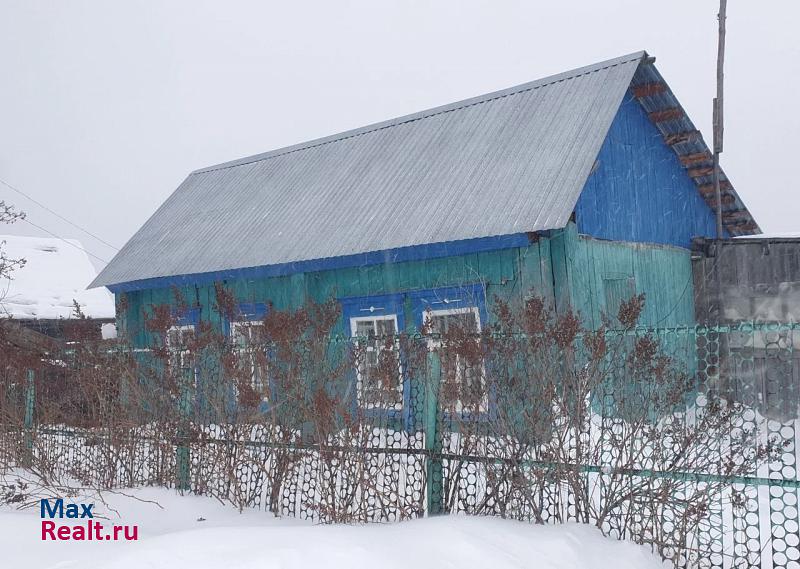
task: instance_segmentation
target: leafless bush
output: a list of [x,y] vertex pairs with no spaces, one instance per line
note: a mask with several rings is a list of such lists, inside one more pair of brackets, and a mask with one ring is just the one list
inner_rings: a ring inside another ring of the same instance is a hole
[[[201,319],[190,328],[180,326],[195,309],[176,291],[173,305],[148,308],[144,331],[151,342],[146,350],[93,338],[79,313],[59,354],[11,347],[0,351],[0,379],[2,391],[0,456],[6,469],[24,466],[52,480],[72,479],[100,488],[156,484],[206,494],[238,507],[262,506],[276,515],[295,514],[326,522],[386,521],[457,511],[545,522],[577,521],[596,525],[605,533],[646,543],[678,563],[706,554],[702,534],[718,518],[721,496],[731,496],[731,509],[742,506],[729,491],[733,479],[753,474],[757,465],[774,458],[782,449],[741,418],[747,409],[706,389],[690,352],[676,355],[657,336],[637,327],[645,298],[634,297],[602,328],[589,331],[572,311],[556,315],[540,297],[530,297],[518,308],[494,298],[495,322],[478,333],[468,318],[453,318],[444,329],[426,320],[420,333],[351,339],[336,335],[341,316],[336,302],[311,303],[295,311],[268,310],[262,318],[232,332]],[[227,324],[244,320],[234,294],[218,284],[214,309]],[[35,370],[35,429],[26,420],[29,369]]]
[[[573,312],[556,315],[541,298],[531,297],[516,311],[497,298],[497,323],[479,338],[453,327],[437,347],[442,362],[462,361],[461,369],[443,363],[442,389],[452,383],[455,393],[441,396],[449,405],[449,426],[443,435],[442,453],[451,455],[444,483],[445,509],[532,519],[540,523],[574,521],[594,524],[606,533],[652,545],[663,556],[684,563],[710,554],[698,536],[715,523],[722,524],[721,513],[715,511],[734,478],[753,474],[756,466],[781,454],[781,443],[761,437],[756,428],[741,428],[745,407],[705,389],[691,369],[691,358],[670,358],[654,335],[636,330],[645,299],[640,295],[622,304],[616,319],[618,329],[586,330]],[[472,495],[464,491],[463,477],[481,473],[486,485],[473,484]],[[472,383],[462,381],[471,374]]]
[[[0,241],[0,284],[6,284],[2,281],[11,279],[13,271],[23,267],[26,261],[21,258],[9,258],[4,250],[5,241]],[[0,199],[0,224],[12,224],[20,220],[25,219],[25,213],[16,210],[12,205],[8,204]],[[3,286],[0,290],[0,301],[2,301],[5,287]]]

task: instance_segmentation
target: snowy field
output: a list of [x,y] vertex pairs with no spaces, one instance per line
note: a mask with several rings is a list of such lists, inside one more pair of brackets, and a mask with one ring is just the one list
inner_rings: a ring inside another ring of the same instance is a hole
[[238,512],[211,499],[193,496],[179,496],[168,490],[147,488],[105,495],[107,506],[95,500],[95,518],[105,524],[138,525],[138,541],[109,541],[41,541],[41,521],[38,510],[17,511],[0,509],[0,546],[2,567],[26,569],[93,567],[115,569],[255,569],[323,567],[330,569],[457,568],[616,569],[665,569],[645,548],[605,538],[589,526],[539,526],[494,518],[448,516],[394,524],[358,526],[330,526],[312,525],[291,519],[276,519],[261,511]]

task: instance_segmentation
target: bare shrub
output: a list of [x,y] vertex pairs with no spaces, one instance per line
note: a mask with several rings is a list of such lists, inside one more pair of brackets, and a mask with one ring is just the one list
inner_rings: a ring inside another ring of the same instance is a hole
[[[756,465],[778,456],[782,449],[777,441],[759,437],[758,430],[739,428],[745,407],[704,389],[689,368],[689,361],[668,356],[653,334],[635,330],[645,302],[639,295],[622,304],[617,319],[623,328],[586,330],[571,310],[556,316],[539,297],[528,298],[521,310],[514,310],[497,298],[498,323],[481,338],[486,376],[485,388],[496,400],[492,416],[483,421],[465,421],[462,414],[456,429],[461,440],[481,440],[486,487],[479,498],[471,502],[461,500],[461,509],[474,513],[529,518],[539,522],[576,521],[593,524],[608,534],[652,545],[662,556],[684,563],[711,555],[697,535],[708,529],[713,507],[719,504],[734,478],[754,473]],[[463,338],[445,344],[448,350],[458,350]],[[460,354],[468,358],[475,348],[471,347]],[[452,472],[464,472],[463,466],[456,464]]]
[[[0,468],[24,468],[49,481],[77,480],[84,486],[107,488],[153,484],[209,495],[240,508],[260,506],[276,515],[297,515],[325,522],[395,521],[433,513],[464,512],[555,523],[569,521],[594,524],[607,534],[651,545],[663,556],[684,564],[708,554],[706,534],[719,517],[723,497],[734,511],[744,503],[729,491],[733,480],[754,474],[757,466],[780,455],[781,445],[741,419],[748,409],[705,387],[690,349],[678,353],[654,332],[638,327],[645,297],[630,298],[600,329],[588,330],[573,311],[554,312],[541,297],[530,296],[517,307],[494,298],[495,323],[478,331],[468,316],[438,322],[426,317],[421,331],[353,338],[338,335],[341,313],[335,300],[287,311],[270,308],[257,320],[247,320],[232,292],[217,284],[213,310],[224,322],[213,326],[207,318],[184,325],[197,310],[176,288],[172,305],[147,307],[142,334],[150,340],[147,349],[135,348],[124,339],[101,342],[90,334],[90,323],[78,313],[68,332],[68,342],[57,352],[18,346],[0,329]],[[35,410],[35,428],[30,423],[31,393]],[[33,392],[26,370],[34,370]],[[15,487],[5,492],[13,500],[19,489]],[[232,324],[247,321],[234,334]]]

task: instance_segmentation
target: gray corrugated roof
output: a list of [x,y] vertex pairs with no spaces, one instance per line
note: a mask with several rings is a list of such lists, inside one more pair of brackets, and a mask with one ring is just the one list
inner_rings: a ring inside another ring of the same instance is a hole
[[564,227],[567,223],[620,103],[645,53],[639,52],[519,86],[298,145],[193,172],[118,253],[91,286],[104,286],[151,278],[201,273],[318,259],[411,246]]

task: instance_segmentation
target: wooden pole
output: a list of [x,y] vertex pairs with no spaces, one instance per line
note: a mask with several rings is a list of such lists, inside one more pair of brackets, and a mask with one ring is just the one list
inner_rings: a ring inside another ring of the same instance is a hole
[[193,395],[191,387],[194,383],[194,367],[181,368],[180,398],[178,402],[180,419],[177,430],[176,459],[176,489],[184,491],[191,491],[191,462],[189,438],[189,426]]
[[724,52],[725,53],[726,20],[727,0],[720,0],[720,7],[718,15],[719,29],[716,80],[716,95],[713,105],[713,182],[716,201],[716,231],[718,240],[723,238],[722,210],[720,183],[720,174],[719,157],[723,149],[723,135],[724,131],[723,114]]
[[34,370],[28,369],[26,373],[25,403],[24,422],[24,440],[25,452],[23,462],[23,466],[31,466],[33,463],[33,434],[34,422],[35,400],[35,377]]
[[439,354],[432,350],[428,352],[429,373],[426,383],[424,426],[425,442],[425,449],[429,453],[426,459],[426,488],[427,516],[433,516],[443,514],[444,510],[443,465],[441,455],[443,450],[441,433],[439,431],[440,410],[438,401],[441,381],[441,365]]

